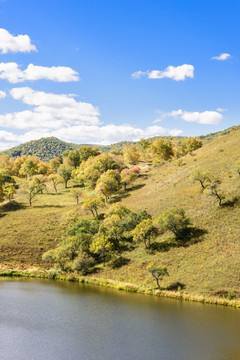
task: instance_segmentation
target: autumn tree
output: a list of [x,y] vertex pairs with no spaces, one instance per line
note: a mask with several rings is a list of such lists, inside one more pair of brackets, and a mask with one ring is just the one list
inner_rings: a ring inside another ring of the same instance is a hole
[[141,154],[140,150],[138,146],[133,144],[129,144],[131,145],[126,145],[123,149],[123,151],[124,159],[127,164],[131,164],[136,165],[141,159]]
[[174,151],[172,142],[169,139],[165,140],[162,138],[158,138],[156,139],[155,139],[151,146],[152,151],[156,158],[160,160],[164,160],[166,161],[170,159],[174,156]]
[[136,227],[133,231],[133,240],[137,242],[144,242],[145,248],[149,248],[151,244],[151,240],[155,239],[157,234],[157,232],[155,227],[151,219],[143,219]]
[[56,194],[58,192],[57,187],[62,181],[60,176],[57,174],[50,174],[48,178],[52,185],[55,191]]
[[73,167],[68,165],[63,164],[61,165],[60,165],[57,171],[58,175],[61,176],[61,177],[63,180],[65,188],[67,188],[68,183],[71,178],[72,170],[73,172]]
[[137,175],[136,172],[135,172],[130,169],[125,168],[125,169],[122,170],[120,174],[121,179],[121,183],[123,186],[125,191],[128,188],[126,187],[130,185],[137,179]]
[[185,154],[193,152],[193,151],[198,149],[202,147],[202,140],[199,138],[194,137],[190,137],[188,138],[183,140],[181,146],[181,147],[183,154]]
[[96,198],[91,198],[84,201],[82,208],[85,210],[90,211],[95,219],[98,219],[99,215],[98,212],[99,208],[103,207],[104,205],[104,201],[102,197],[94,197]]
[[121,179],[118,170],[109,170],[107,171],[101,175],[97,182],[96,191],[98,193],[102,195],[104,195],[106,202],[108,202],[111,196],[116,193],[119,189],[120,185],[120,181]]
[[79,204],[79,200],[80,198],[83,194],[81,190],[77,188],[72,188],[71,191],[71,193],[76,202],[77,206]]

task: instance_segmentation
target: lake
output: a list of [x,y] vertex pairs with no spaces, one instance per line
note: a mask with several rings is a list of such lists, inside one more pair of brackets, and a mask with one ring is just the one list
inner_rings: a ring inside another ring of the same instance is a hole
[[104,288],[76,283],[45,280],[9,280],[1,279],[0,284],[0,360],[7,360],[136,360],[240,360],[240,310],[225,307],[160,298],[137,294],[131,294]]

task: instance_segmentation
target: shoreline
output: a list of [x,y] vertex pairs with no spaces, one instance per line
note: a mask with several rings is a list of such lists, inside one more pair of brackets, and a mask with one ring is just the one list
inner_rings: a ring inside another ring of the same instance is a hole
[[145,295],[149,295],[186,301],[197,302],[205,304],[228,306],[232,307],[236,309],[240,309],[240,300],[215,297],[208,297],[203,295],[199,295],[189,294],[182,291],[177,291],[161,290],[149,288],[142,287],[138,285],[130,283],[124,282],[119,282],[114,280],[97,278],[85,276],[81,276],[76,274],[62,275],[64,274],[51,273],[47,270],[29,271],[28,270],[22,271],[10,269],[6,269],[2,271],[0,269],[0,278],[30,278],[43,279],[56,280],[77,282],[85,284],[97,285],[99,286],[106,287],[120,291],[131,292]]

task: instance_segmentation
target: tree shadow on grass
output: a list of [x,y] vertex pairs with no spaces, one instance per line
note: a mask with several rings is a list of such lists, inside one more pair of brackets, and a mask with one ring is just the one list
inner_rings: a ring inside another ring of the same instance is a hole
[[12,200],[7,203],[1,206],[0,209],[2,212],[6,212],[15,211],[22,209],[25,209],[26,207],[25,205],[14,200]]
[[186,288],[186,285],[180,282],[175,282],[166,287],[166,290],[175,291],[177,291],[182,290]]
[[110,264],[110,265],[113,269],[117,269],[122,267],[123,266],[127,265],[130,261],[131,260],[125,257],[121,256],[117,258],[112,260]]
[[114,196],[114,197],[110,199],[109,203],[111,204],[119,202],[123,199],[128,197],[131,195],[127,192],[119,192],[119,193]]
[[171,248],[180,247],[188,247],[199,242],[203,241],[203,235],[207,234],[207,230],[206,230],[193,227],[187,229],[177,238],[173,238],[160,242],[153,242],[150,246],[149,250],[153,252],[166,252],[170,250]]
[[234,207],[235,205],[239,205],[240,203],[240,199],[239,197],[235,197],[233,198],[228,200],[222,203],[221,207],[223,208],[226,207]]
[[32,207],[37,208],[63,208],[66,206],[62,205],[35,205]]
[[130,188],[125,191],[131,192],[142,188],[146,185],[144,184],[136,184],[138,185],[134,185]]

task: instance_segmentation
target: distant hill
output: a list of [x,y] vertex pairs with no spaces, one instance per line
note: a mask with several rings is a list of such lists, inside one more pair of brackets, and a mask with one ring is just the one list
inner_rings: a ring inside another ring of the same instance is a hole
[[[66,142],[54,137],[46,137],[48,138],[43,138],[24,143],[4,151],[0,152],[0,155],[7,155],[11,157],[15,157],[25,155],[30,155],[39,157],[42,161],[48,161],[55,157],[62,156],[62,153],[66,150],[73,150],[79,147],[84,144],[78,144],[70,143]],[[124,146],[133,143],[137,143],[132,141],[123,141],[108,145],[101,145],[95,144],[89,146],[97,146],[101,152],[108,152],[114,150],[121,151]],[[226,135],[233,131],[238,130],[240,126],[235,126],[228,129],[222,131],[201,136],[200,137],[203,141],[207,141],[211,140],[216,137]],[[164,136],[163,138],[172,140],[176,143],[181,141],[186,137],[176,136]],[[160,136],[156,136],[149,139],[153,141]]]
[[42,161],[48,161],[55,157],[61,156],[65,150],[73,150],[79,147],[79,145],[71,143],[66,142],[58,139],[54,137],[49,137],[45,138],[42,138],[38,140],[34,140],[14,147],[4,151],[0,153],[1,154],[9,155],[11,157],[15,157],[25,155],[30,155],[39,157]]

